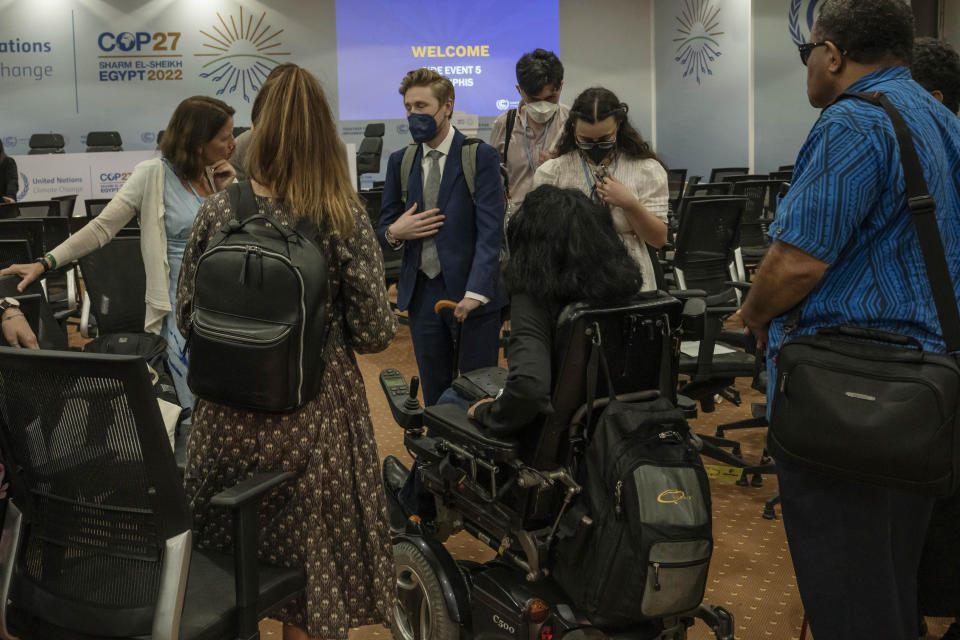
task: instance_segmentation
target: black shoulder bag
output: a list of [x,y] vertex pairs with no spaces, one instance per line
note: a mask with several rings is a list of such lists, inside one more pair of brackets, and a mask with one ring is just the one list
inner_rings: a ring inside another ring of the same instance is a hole
[[844,326],[822,328],[817,334],[790,339],[777,357],[777,375],[768,440],[769,451],[774,458],[814,471],[854,481],[892,487],[938,496],[951,494],[960,482],[960,436],[957,413],[960,402],[960,367],[955,354],[960,348],[960,316],[935,214],[936,205],[927,188],[910,131],[899,112],[880,92],[844,95],[881,106],[892,121],[900,149],[909,207],[916,229],[948,353],[927,353],[915,338],[874,329]]

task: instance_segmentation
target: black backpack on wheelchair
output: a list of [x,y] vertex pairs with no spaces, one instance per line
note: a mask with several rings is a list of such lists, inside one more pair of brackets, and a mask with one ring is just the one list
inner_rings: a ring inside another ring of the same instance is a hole
[[[521,639],[558,637],[573,632],[592,636],[616,630],[638,640],[682,640],[696,617],[706,621],[720,639],[732,638],[732,616],[724,610],[690,602],[690,610],[614,626],[597,615],[596,620],[552,579],[564,515],[573,511],[583,489],[578,472],[589,444],[582,426],[609,404],[608,385],[619,402],[675,401],[677,331],[682,303],[662,293],[651,293],[623,304],[600,307],[577,304],[566,307],[558,317],[554,341],[552,414],[522,431],[516,438],[500,437],[478,428],[457,405],[438,405],[422,409],[396,369],[383,371],[380,378],[397,422],[406,429],[405,446],[417,460],[420,484],[436,497],[437,519],[429,529],[412,517],[405,531],[394,538],[399,603],[392,623],[395,637],[407,640],[480,636]],[[497,551],[497,558],[484,564],[454,561],[441,543],[446,536],[462,529]],[[601,398],[587,407],[587,365],[596,331],[603,335],[603,350],[611,372],[611,383],[602,383]]]

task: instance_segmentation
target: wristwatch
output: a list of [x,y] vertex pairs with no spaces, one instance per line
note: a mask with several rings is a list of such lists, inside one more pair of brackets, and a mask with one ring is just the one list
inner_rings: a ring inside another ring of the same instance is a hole
[[402,241],[395,238],[395,237],[388,227],[384,233],[385,238],[389,244],[393,247],[399,247],[402,243]]
[[9,296],[4,298],[0,299],[0,317],[7,310],[12,307],[19,308],[20,304],[18,300]]

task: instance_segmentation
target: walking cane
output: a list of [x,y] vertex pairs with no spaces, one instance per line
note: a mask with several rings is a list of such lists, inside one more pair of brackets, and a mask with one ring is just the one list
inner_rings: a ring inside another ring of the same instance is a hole
[[[453,364],[452,379],[456,379],[459,374],[460,353],[463,330],[463,322],[457,318],[457,330],[454,345],[454,359]],[[435,314],[439,314],[443,310],[448,309],[452,312],[456,309],[457,303],[451,300],[445,300],[443,299],[436,302],[434,308]]]

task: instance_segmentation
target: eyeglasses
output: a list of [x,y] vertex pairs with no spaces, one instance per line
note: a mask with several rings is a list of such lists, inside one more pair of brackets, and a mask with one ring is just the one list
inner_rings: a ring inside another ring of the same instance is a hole
[[[827,45],[829,41],[821,41],[817,42],[806,43],[798,45],[799,52],[801,61],[804,66],[807,66],[809,58],[813,50],[817,47]],[[846,55],[847,51],[835,43],[833,43],[840,51],[841,55]]]
[[595,147],[608,150],[613,148],[616,143],[616,140],[607,140],[596,142],[584,142],[578,139],[577,138],[576,143],[579,149],[586,151],[593,149]]

